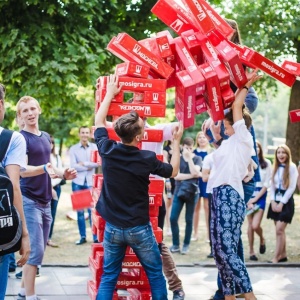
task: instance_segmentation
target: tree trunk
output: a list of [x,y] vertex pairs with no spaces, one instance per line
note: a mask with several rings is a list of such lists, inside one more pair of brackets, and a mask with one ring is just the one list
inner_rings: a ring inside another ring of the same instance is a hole
[[[288,119],[286,135],[286,143],[290,149],[291,150],[292,158],[293,162],[297,165],[300,160],[300,122],[292,123],[291,122],[289,117]],[[289,111],[297,109],[300,109],[300,81],[297,80],[293,86],[291,92],[289,106]],[[277,125],[280,126],[280,124]]]

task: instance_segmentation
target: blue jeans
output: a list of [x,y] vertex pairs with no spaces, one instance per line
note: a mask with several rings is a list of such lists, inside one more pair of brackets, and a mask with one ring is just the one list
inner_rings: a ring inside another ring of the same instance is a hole
[[7,284],[8,278],[9,260],[9,255],[11,254],[7,254],[3,256],[0,256],[0,300],[4,300],[5,297]]
[[29,234],[30,244],[31,250],[27,264],[35,266],[42,264],[44,254],[48,239],[51,224],[52,220],[50,203],[44,204],[36,202],[30,199],[23,195],[23,204],[25,217],[28,230]]
[[178,197],[176,193],[174,195],[173,202],[171,210],[170,220],[172,235],[173,246],[178,246],[180,245],[179,234],[179,229],[178,220],[184,204],[185,204],[186,208],[185,218],[186,224],[185,231],[184,246],[188,246],[190,243],[193,227],[193,223],[194,209],[195,205],[198,200],[200,194],[196,193],[194,198],[189,201],[186,202],[182,200]]
[[[255,189],[255,184],[252,180],[247,183],[243,183],[244,195],[244,199],[246,205],[248,201],[249,201]],[[224,296],[222,286],[221,279],[219,274],[218,272],[217,281],[218,290],[216,291],[213,299],[216,300],[224,300]],[[242,259],[244,262],[244,254],[243,247],[242,238],[240,237],[237,250],[237,253]]]
[[162,262],[157,244],[150,224],[127,228],[118,228],[106,222],[103,245],[104,247],[103,273],[101,279],[100,286],[98,291],[97,300],[111,300],[113,297],[113,293],[120,273],[122,268],[122,262],[125,255],[126,247],[129,246],[132,248],[139,259],[147,275],[151,287],[152,299],[155,300],[167,300],[167,295],[166,282],[162,272]]
[[[77,221],[79,232],[81,238],[86,238],[86,225],[84,213],[84,210],[78,210],[77,213]],[[72,182],[72,189],[73,193],[74,191],[90,189],[90,187],[86,185],[79,185]],[[89,208],[87,209],[89,216],[89,220],[90,226],[92,226],[91,209]],[[97,237],[96,235],[93,235],[93,239],[94,241],[98,238]]]
[[16,260],[15,255],[15,253],[10,253],[9,256],[9,268],[17,268]]

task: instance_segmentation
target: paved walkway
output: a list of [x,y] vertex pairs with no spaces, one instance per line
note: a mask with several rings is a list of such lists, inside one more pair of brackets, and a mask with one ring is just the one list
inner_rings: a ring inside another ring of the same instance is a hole
[[[45,267],[40,270],[41,276],[36,279],[36,287],[38,295],[43,299],[52,300],[88,300],[87,289],[87,282],[91,277],[88,267]],[[265,266],[249,267],[248,269],[255,293],[259,300],[296,300],[300,299],[300,267],[288,267],[287,265],[275,267],[267,265]],[[216,280],[217,272],[215,267],[191,266],[189,267],[178,267],[179,274],[183,282],[184,289],[186,294],[186,300],[206,300],[213,294],[216,288]],[[8,283],[6,300],[15,300],[20,286],[21,280],[16,279],[12,273]],[[169,299],[172,300],[172,293],[169,293]]]

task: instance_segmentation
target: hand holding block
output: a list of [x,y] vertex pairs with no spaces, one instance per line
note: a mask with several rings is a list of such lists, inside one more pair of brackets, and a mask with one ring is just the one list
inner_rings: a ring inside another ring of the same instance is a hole
[[84,190],[75,191],[71,194],[71,198],[72,206],[73,210],[81,210],[87,208],[89,208],[93,206],[93,201],[91,193],[89,189]]

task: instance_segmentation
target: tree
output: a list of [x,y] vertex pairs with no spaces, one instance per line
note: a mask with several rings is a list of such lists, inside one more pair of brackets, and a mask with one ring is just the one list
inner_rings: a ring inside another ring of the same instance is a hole
[[0,49],[1,53],[0,68],[0,81],[7,86],[7,100],[8,104],[7,111],[6,126],[12,127],[14,115],[14,106],[19,98],[24,95],[31,95],[40,101],[43,113],[41,119],[41,128],[61,139],[69,136],[70,128],[82,125],[89,125],[93,124],[94,102],[94,87],[97,77],[111,71],[113,67],[119,60],[107,51],[106,47],[112,36],[125,31],[137,39],[146,38],[149,33],[161,28],[162,24],[154,20],[151,10],[156,1],[150,0],[130,1],[132,0],[120,1],[114,0],[108,1],[84,0],[40,0],[13,0],[0,2]]
[[[223,11],[222,15],[234,19],[238,22],[243,39],[243,43],[248,46],[261,53],[273,61],[279,63],[286,59],[291,59],[300,63],[300,9],[298,0],[291,0],[287,1],[277,0],[258,0],[254,2],[243,0],[232,0],[231,2],[223,1]],[[300,122],[293,124],[288,120],[286,135],[287,144],[291,148],[294,163],[300,161]],[[289,102],[289,110],[300,109],[300,82],[296,81],[291,90]],[[265,90],[272,86],[276,88],[276,83],[274,79],[266,78],[260,90],[265,94]]]

